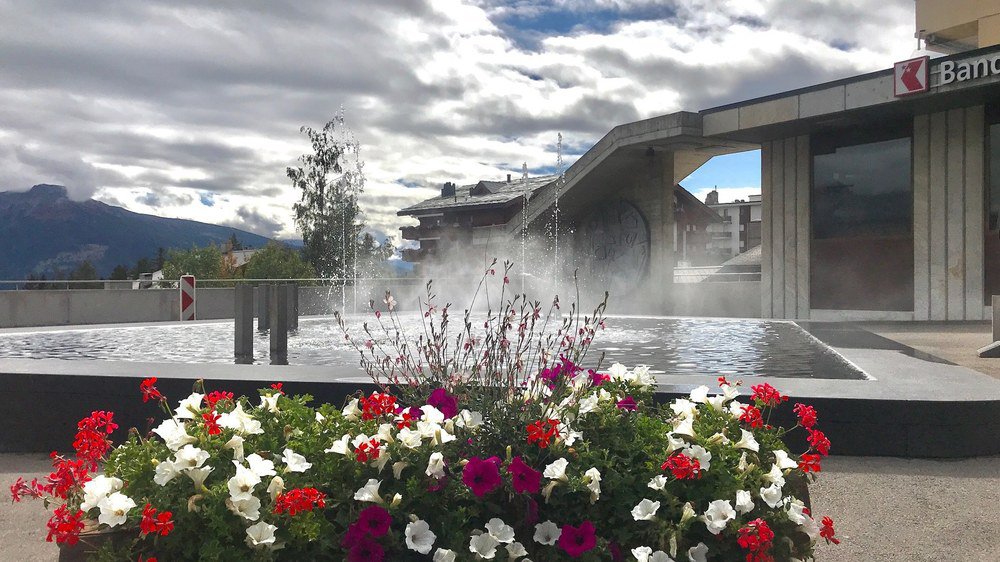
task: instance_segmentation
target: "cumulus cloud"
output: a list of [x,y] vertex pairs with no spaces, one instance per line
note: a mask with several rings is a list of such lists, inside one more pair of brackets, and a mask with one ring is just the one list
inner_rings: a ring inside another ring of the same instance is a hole
[[368,181],[361,202],[370,231],[399,237],[397,210],[436,193],[443,181],[466,183],[518,174],[524,161],[533,171],[553,169],[556,132],[565,134],[569,163],[616,124],[683,109],[694,110],[887,67],[912,49],[913,5],[911,0],[423,0],[381,0],[377,2],[246,2],[209,5],[191,1],[104,1],[99,8],[69,0],[42,0],[5,6],[0,35],[5,70],[0,74],[0,189],[24,189],[41,182],[66,184],[72,197],[118,201],[135,210],[225,224],[283,238],[294,237],[291,205],[298,199],[284,172],[309,146],[299,126],[321,127],[342,105],[361,146]]

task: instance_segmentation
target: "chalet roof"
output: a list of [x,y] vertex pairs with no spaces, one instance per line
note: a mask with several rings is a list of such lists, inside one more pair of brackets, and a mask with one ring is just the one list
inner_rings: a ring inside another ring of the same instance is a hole
[[558,179],[558,175],[548,175],[529,178],[525,180],[517,179],[510,182],[502,181],[481,181],[476,184],[465,185],[456,187],[455,196],[437,196],[398,211],[397,215],[419,215],[454,209],[473,207],[484,207],[503,206],[522,197],[527,190],[530,194],[529,199],[541,188],[554,182]]

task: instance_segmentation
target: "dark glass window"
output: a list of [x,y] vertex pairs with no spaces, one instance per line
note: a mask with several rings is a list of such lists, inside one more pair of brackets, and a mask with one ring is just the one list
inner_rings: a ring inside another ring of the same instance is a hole
[[986,205],[984,252],[985,287],[985,305],[990,306],[993,295],[1000,295],[1000,106],[992,106],[987,113],[988,121],[987,136],[986,168],[987,174],[985,207]]
[[906,124],[895,127],[883,127],[876,131],[848,131],[814,136],[811,199],[812,236],[811,253],[811,307],[820,309],[909,311],[913,308],[912,171],[911,128]]

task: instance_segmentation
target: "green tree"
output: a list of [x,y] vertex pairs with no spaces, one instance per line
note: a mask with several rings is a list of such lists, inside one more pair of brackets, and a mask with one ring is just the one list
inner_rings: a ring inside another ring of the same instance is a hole
[[386,238],[382,244],[378,244],[372,234],[366,232],[362,236],[359,242],[358,256],[358,275],[361,277],[378,277],[385,276],[388,272],[386,261],[395,253],[396,248],[392,244],[392,239]]
[[304,261],[299,252],[282,244],[271,241],[263,248],[256,251],[246,264],[243,277],[251,279],[298,279],[315,277],[315,271],[310,264]]
[[300,129],[309,139],[314,153],[302,155],[299,159],[300,166],[286,168],[287,176],[301,193],[300,201],[294,205],[295,221],[303,236],[305,257],[322,277],[348,277],[354,269],[359,234],[363,226],[360,222],[360,210],[357,202],[364,185],[363,164],[359,157],[359,144],[344,123],[344,116],[342,110],[319,131],[304,126]]
[[221,250],[216,246],[211,244],[204,247],[193,247],[189,250],[178,250],[172,249],[167,252],[166,259],[163,269],[163,275],[166,280],[177,280],[183,275],[193,275],[197,278],[212,279],[219,278],[223,263]]
[[110,275],[110,280],[125,280],[129,279],[129,273],[127,268],[123,265],[120,264],[115,266]]
[[[97,280],[99,277],[96,269],[92,263],[88,260],[84,260],[75,268],[69,273],[68,279],[77,281],[92,280]],[[70,288],[82,289],[91,288],[101,288],[101,284],[81,283],[79,284],[72,284]]]
[[237,251],[245,249],[242,243],[236,236],[235,232],[232,232],[228,242],[231,251]]
[[129,276],[134,279],[138,279],[141,273],[150,273],[163,268],[162,265],[158,267],[154,267],[155,264],[148,257],[143,257],[138,260],[135,267],[129,271]]

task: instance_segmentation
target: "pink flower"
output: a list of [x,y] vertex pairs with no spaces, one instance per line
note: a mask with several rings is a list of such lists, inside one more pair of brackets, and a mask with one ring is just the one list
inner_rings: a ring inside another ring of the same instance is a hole
[[388,532],[392,519],[389,513],[383,508],[377,505],[373,505],[360,512],[357,522],[359,528],[367,534],[375,538],[383,536]]
[[359,542],[350,548],[348,555],[348,562],[383,562],[385,557],[385,553],[382,546],[368,537],[362,537]]
[[446,419],[454,417],[458,414],[457,399],[453,396],[448,394],[446,390],[442,388],[438,388],[433,391],[428,399],[427,403],[442,412]]
[[610,375],[597,373],[595,370],[591,369],[587,371],[591,381],[592,386],[599,386],[606,382],[610,381]]
[[341,546],[346,549],[350,549],[357,545],[366,537],[366,533],[357,522],[356,522],[349,525],[348,529],[341,541]]
[[521,456],[513,458],[506,471],[512,476],[513,487],[516,493],[523,493],[534,494],[539,492],[542,473],[533,469],[522,461]]
[[627,396],[621,400],[617,403],[617,407],[622,410],[629,411],[636,411],[637,407],[635,400],[632,396]]
[[472,491],[477,497],[481,497],[497,488],[501,485],[501,480],[498,466],[499,460],[496,456],[485,460],[478,457],[472,457],[463,470],[463,481]]
[[566,551],[569,556],[573,558],[578,558],[584,553],[592,549],[596,546],[596,539],[594,525],[588,520],[576,527],[567,524],[562,527],[562,531],[558,543],[559,547]]

